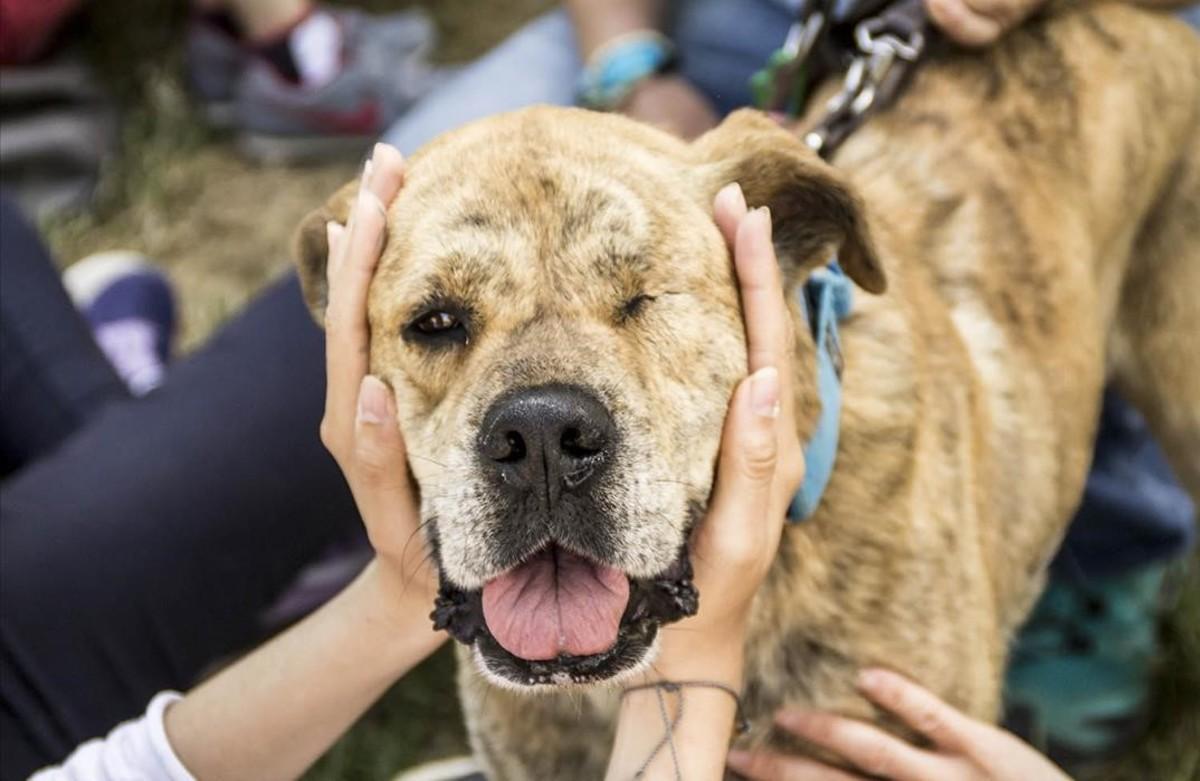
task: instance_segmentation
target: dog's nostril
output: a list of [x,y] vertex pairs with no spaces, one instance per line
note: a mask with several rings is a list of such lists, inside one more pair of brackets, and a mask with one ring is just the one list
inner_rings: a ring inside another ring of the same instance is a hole
[[517,462],[525,458],[526,454],[526,445],[524,439],[518,432],[511,431],[506,434],[506,443],[508,447],[508,452],[503,456],[497,460],[504,463],[512,463]]
[[494,431],[482,444],[482,451],[488,458],[498,463],[516,463],[524,459],[527,453],[527,446],[524,438],[518,431],[512,430],[504,431]]
[[569,457],[580,459],[594,455],[603,449],[603,437],[597,434],[589,436],[576,427],[568,427],[563,430],[560,440],[560,448],[563,454]]

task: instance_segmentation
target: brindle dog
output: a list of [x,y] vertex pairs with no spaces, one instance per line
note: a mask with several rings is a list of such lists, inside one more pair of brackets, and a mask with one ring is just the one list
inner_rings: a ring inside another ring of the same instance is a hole
[[[843,331],[844,397],[837,467],[815,517],[786,529],[776,563],[756,602],[747,643],[745,699],[755,738],[786,742],[770,732],[771,713],[786,703],[801,703],[870,719],[882,717],[854,691],[854,675],[864,664],[895,667],[975,717],[995,719],[1007,646],[1041,587],[1044,568],[1081,496],[1103,386],[1112,380],[1143,409],[1193,496],[1200,494],[1200,44],[1192,31],[1168,18],[1118,5],[1097,5],[1037,19],[983,54],[936,51],[894,108],[874,118],[845,144],[832,168],[765,116],[743,110],[691,145],[617,116],[542,107],[484,120],[443,136],[410,159],[406,185],[389,212],[388,239],[370,295],[371,369],[395,390],[428,537],[445,583],[441,618],[463,640],[459,680],[473,746],[493,779],[599,778],[610,739],[616,687],[585,684],[617,680],[652,661],[659,625],[690,608],[685,539],[707,501],[726,400],[745,367],[744,338],[732,265],[711,215],[712,196],[727,182],[740,182],[751,206],[768,204],[790,295],[833,251],[861,290]],[[323,319],[326,220],[345,220],[352,186],[306,220],[298,242],[301,272],[314,315]],[[818,416],[813,341],[796,307],[793,367],[799,436],[806,441]]]

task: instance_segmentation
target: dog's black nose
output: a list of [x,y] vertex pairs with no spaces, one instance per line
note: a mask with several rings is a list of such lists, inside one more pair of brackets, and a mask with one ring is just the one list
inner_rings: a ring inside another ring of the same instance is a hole
[[483,420],[479,448],[485,465],[509,491],[536,492],[554,504],[563,491],[579,491],[595,480],[607,462],[615,439],[615,424],[605,405],[591,393],[579,387],[564,385],[546,385],[521,390],[501,397],[490,407]]

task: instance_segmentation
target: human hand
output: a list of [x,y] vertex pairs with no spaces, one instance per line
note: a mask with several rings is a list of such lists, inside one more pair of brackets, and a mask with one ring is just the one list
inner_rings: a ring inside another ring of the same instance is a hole
[[993,43],[1044,4],[1047,0],[924,0],[932,22],[945,34],[958,44],[971,47],[981,47]]
[[678,75],[658,75],[643,80],[634,87],[620,109],[621,113],[689,140],[716,126],[718,122],[717,114],[704,96],[694,86]]
[[[750,376],[740,382],[731,397],[719,454],[715,488],[707,514],[693,534],[691,545],[694,579],[701,596],[698,614],[662,630],[659,658],[638,683],[690,682],[685,719],[682,689],[667,695],[660,686],[636,686],[625,692],[607,778],[718,778],[722,773],[735,714],[735,701],[712,683],[735,691],[741,689],[744,636],[751,602],[776,555],[787,508],[803,476],[803,455],[795,432],[790,377],[791,325],[772,243],[770,214],[764,208],[748,213],[740,187],[731,184],[717,195],[714,205],[715,220],[733,252],[746,330]],[[676,722],[665,722],[668,698],[675,702]],[[665,729],[674,750],[665,753],[659,736]]]
[[369,333],[366,308],[369,287],[382,249],[386,224],[386,208],[399,192],[403,179],[403,160],[397,149],[378,143],[364,170],[362,182],[345,227],[332,221],[327,225],[329,252],[327,267],[328,297],[326,312],[327,394],[320,430],[322,441],[338,463],[351,489],[376,555],[378,576],[386,582],[385,593],[396,596],[395,608],[429,610],[436,593],[436,579],[427,561],[419,531],[419,516],[414,489],[408,474],[405,445],[399,429],[394,395],[383,381],[368,373]]
[[880,669],[868,669],[859,676],[859,688],[866,697],[892,713],[933,744],[930,749],[919,748],[864,722],[829,714],[796,709],[784,709],[776,715],[779,726],[805,740],[844,758],[868,776],[836,769],[813,760],[764,751],[752,752],[730,751],[728,765],[742,776],[755,781],[855,781],[865,777],[911,781],[1070,781],[1065,774],[1027,744],[1003,729],[969,718],[922,687],[895,673]]
[[[748,212],[740,187],[732,184],[718,193],[714,203],[715,219],[733,253],[745,320],[750,375],[733,392],[722,438],[715,488],[707,515],[694,533],[691,551],[695,582],[701,596],[699,614],[664,630],[662,650],[656,672],[679,677],[690,668],[713,671],[717,659],[730,659],[729,675],[740,675],[740,656],[750,604],[776,555],[788,506],[804,474],[803,454],[795,429],[790,376],[792,341],[791,325],[771,237],[771,220],[766,208]],[[724,681],[740,689],[740,679]]]

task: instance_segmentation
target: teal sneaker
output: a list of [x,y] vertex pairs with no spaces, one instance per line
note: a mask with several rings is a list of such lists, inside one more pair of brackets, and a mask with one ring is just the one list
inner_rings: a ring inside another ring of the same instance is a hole
[[1144,729],[1148,720],[1153,666],[1158,649],[1158,621],[1166,565],[1154,565],[1117,576],[1090,579],[1085,583],[1072,583],[1053,578],[1018,637],[1012,652],[1005,682],[1005,726],[1072,773],[1120,754]]

